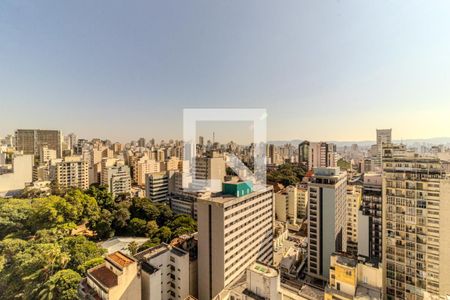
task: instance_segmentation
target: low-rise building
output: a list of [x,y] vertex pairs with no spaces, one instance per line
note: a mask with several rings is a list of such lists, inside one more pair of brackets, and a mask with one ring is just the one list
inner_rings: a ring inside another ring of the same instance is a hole
[[342,254],[333,253],[330,259],[330,273],[329,284],[325,290],[325,300],[338,300],[369,299],[382,299],[382,280],[382,269],[378,265],[374,265],[361,261],[349,256]]
[[133,258],[121,252],[114,252],[114,253],[107,255],[104,263],[88,270],[86,278],[81,281],[79,288],[79,295],[81,299],[95,300],[100,299],[108,300],[131,299],[141,299],[141,281],[139,273],[137,261]]
[[28,184],[32,182],[33,174],[33,155],[15,155],[12,164],[12,168],[4,172],[0,172],[0,197],[11,197],[16,195],[20,193],[26,186]]

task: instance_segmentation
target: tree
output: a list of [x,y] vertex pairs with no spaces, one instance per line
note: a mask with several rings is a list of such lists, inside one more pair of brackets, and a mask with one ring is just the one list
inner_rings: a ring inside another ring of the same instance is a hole
[[152,237],[155,236],[158,231],[158,226],[156,222],[157,221],[151,220],[153,221],[148,221],[146,225],[146,234],[144,234],[148,237]]
[[27,235],[29,232],[27,221],[29,217],[32,212],[31,200],[23,199],[0,199],[0,239],[2,239],[9,234],[21,235]]
[[130,242],[128,245],[128,249],[132,255],[135,255],[137,252],[138,248],[138,244],[134,241]]
[[77,218],[74,221],[80,222],[92,220],[95,220],[99,218],[100,210],[97,203],[96,198],[92,197],[78,189],[71,189],[65,194],[64,199],[73,206],[74,206],[78,214]]
[[164,204],[156,204],[156,208],[158,209],[159,213],[157,218],[157,222],[159,226],[162,226],[170,221],[173,217],[173,213],[169,206]]
[[127,203],[123,202],[119,203],[113,213],[114,218],[113,227],[117,229],[122,229],[126,227],[131,215],[129,211]]
[[96,232],[97,238],[102,239],[107,239],[113,236],[114,234],[114,229],[112,228],[112,224],[114,217],[110,211],[105,209],[102,209],[98,220],[95,220],[90,223],[90,227]]
[[100,247],[95,243],[86,239],[86,237],[82,236],[69,236],[62,239],[60,243],[62,250],[70,255],[70,260],[68,263],[67,267],[75,270],[79,266],[92,259],[100,257],[107,252],[106,250]]
[[135,236],[143,236],[146,234],[147,230],[147,222],[144,220],[137,218],[132,218],[129,224],[130,233]]
[[176,230],[180,228],[185,228],[193,232],[196,230],[196,224],[195,220],[191,217],[187,215],[179,215],[175,217],[175,218],[169,225],[172,231]]
[[78,273],[70,269],[59,271],[50,277],[50,278],[43,286],[41,290],[38,295],[38,299],[52,299],[69,300],[78,299],[77,294],[77,289],[80,282],[82,278]]
[[86,261],[77,267],[77,272],[81,274],[83,276],[85,276],[87,271],[88,270],[94,267],[103,263],[104,262],[104,258],[102,257],[96,257]]
[[172,232],[170,228],[166,226],[161,226],[163,227],[160,227],[156,235],[157,239],[158,237],[160,241],[163,242],[167,243],[170,242],[171,236],[172,236]]
[[160,213],[158,209],[149,199],[145,198],[140,198],[136,197],[132,199],[132,204],[130,208],[130,212],[133,218],[134,217],[139,218],[145,220],[156,220]]
[[97,203],[100,208],[107,209],[111,211],[113,209],[114,205],[114,199],[111,193],[110,194],[105,186],[100,186],[93,184],[84,192],[88,195],[96,199]]

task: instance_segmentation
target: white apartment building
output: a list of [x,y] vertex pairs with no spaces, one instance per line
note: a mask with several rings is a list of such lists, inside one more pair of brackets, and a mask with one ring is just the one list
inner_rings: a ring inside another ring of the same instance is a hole
[[196,279],[190,278],[190,263],[189,252],[179,248],[164,244],[147,249],[135,255],[140,262],[141,267],[142,291],[142,300],[156,300],[185,299],[190,295],[190,281]]
[[5,173],[1,172],[0,175],[0,197],[8,197],[13,196],[19,193],[26,187],[26,185],[32,182],[33,172],[33,155],[15,155],[13,159],[12,165],[12,169]]
[[450,180],[444,169],[440,160],[436,158],[418,157],[400,157],[384,151],[386,155],[383,159],[383,242],[383,255],[384,283],[387,299],[429,299],[441,297],[445,297],[450,294],[450,231]]
[[108,187],[108,191],[114,195],[112,196],[123,194],[129,195],[131,192],[131,182],[130,171],[129,167],[125,165],[123,160],[115,159],[110,159],[104,158],[102,161],[102,174],[101,178],[102,184]]
[[41,164],[45,164],[52,160],[56,159],[57,158],[57,154],[56,150],[52,149],[49,149],[48,145],[41,145],[39,148],[39,160]]
[[273,230],[274,226],[273,187],[269,186],[257,191],[252,191],[251,182],[236,182],[234,183],[224,183],[224,191],[220,196],[198,200],[198,240],[199,296],[200,300],[212,299],[222,291],[225,287],[244,273],[247,267],[256,261],[260,261],[269,264],[273,263]]
[[347,247],[346,227],[347,217],[347,203],[346,199],[347,179],[347,172],[341,172],[339,168],[316,168],[308,186],[309,197],[308,214],[308,273],[311,276],[323,280],[328,280],[329,276],[330,259],[331,253],[344,251]]
[[72,156],[68,157],[65,157],[63,161],[56,164],[56,180],[59,186],[65,188],[70,187],[74,187],[83,189],[87,189],[89,186],[89,170],[88,163],[83,160],[81,156]]

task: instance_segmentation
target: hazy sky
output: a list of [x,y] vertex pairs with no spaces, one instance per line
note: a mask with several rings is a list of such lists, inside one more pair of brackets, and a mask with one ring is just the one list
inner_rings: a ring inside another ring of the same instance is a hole
[[[212,1],[167,0],[161,1],[97,1],[87,0],[67,1],[1,0],[0,5],[0,136],[11,133],[17,128],[53,128],[90,138],[95,136],[123,141],[141,137],[163,139],[182,137],[182,108],[266,108],[268,113],[268,139],[355,140],[375,139],[375,128],[393,128],[395,139],[450,136],[450,1],[299,1],[242,1],[238,0]],[[239,139],[239,130],[227,130],[220,139]]]

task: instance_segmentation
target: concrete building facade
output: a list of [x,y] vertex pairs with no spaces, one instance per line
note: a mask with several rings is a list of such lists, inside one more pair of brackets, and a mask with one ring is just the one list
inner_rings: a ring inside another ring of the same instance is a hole
[[321,280],[328,280],[329,275],[330,257],[332,253],[344,251],[347,247],[346,225],[347,219],[347,202],[346,200],[347,176],[346,172],[341,172],[339,168],[316,168],[308,186],[309,199],[308,210],[308,268],[308,274],[311,276]]
[[[208,199],[199,199],[198,206],[199,252],[199,300],[211,299],[217,295],[230,283],[244,273],[245,269],[257,260],[269,264],[273,263],[273,237],[274,215],[273,200],[274,202],[273,189],[271,186],[257,191],[253,191],[239,196],[226,194]],[[224,190],[228,190],[227,184],[248,184],[247,183],[224,183]],[[241,187],[234,189],[240,191]],[[241,190],[247,190],[244,186]]]

